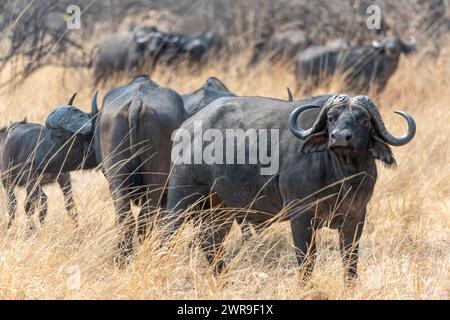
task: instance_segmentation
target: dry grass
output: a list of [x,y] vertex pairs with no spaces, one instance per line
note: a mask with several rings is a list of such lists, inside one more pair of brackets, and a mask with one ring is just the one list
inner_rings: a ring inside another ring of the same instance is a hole
[[[288,223],[277,224],[242,245],[239,230],[235,227],[227,240],[227,256],[232,256],[229,274],[218,278],[213,277],[204,257],[196,246],[188,247],[192,237],[189,226],[177,239],[174,251],[168,255],[158,249],[151,238],[139,249],[126,269],[118,269],[112,264],[116,238],[115,217],[106,182],[100,172],[73,173],[76,200],[81,216],[79,230],[74,230],[64,210],[62,195],[56,185],[45,188],[50,200],[46,223],[33,237],[25,238],[25,215],[21,207],[15,225],[10,231],[6,231],[6,199],[3,191],[0,195],[0,299],[104,298],[109,299],[223,298],[326,299],[449,299],[449,276],[450,178],[448,138],[450,118],[448,102],[450,98],[450,56],[446,55],[436,63],[422,61],[417,57],[403,61],[384,93],[377,99],[388,127],[396,134],[405,129],[403,121],[391,113],[394,107],[408,111],[415,117],[418,127],[417,137],[408,145],[394,150],[399,165],[394,171],[380,167],[379,179],[370,205],[367,222],[362,239],[359,267],[361,276],[354,288],[346,288],[343,283],[343,272],[337,245],[337,235],[331,230],[320,231],[319,258],[311,283],[302,287],[298,284],[294,254]],[[64,104],[75,90],[79,92],[76,104],[87,110],[92,90],[88,71],[68,71],[64,78],[62,69],[48,67],[31,76],[20,88],[0,94],[0,123],[21,119],[26,115],[30,121],[42,122],[45,116],[54,106]],[[239,95],[260,95],[287,98],[286,86],[295,87],[293,76],[282,67],[266,65],[250,71],[245,71],[243,58],[232,69],[213,64],[204,70],[196,72],[157,71],[153,77],[159,82],[183,93],[198,88],[210,74],[217,76]],[[80,269],[80,286],[73,286],[74,270]],[[18,201],[23,204],[24,192],[20,190]],[[243,246],[239,255],[234,249]],[[339,83],[334,83],[332,89],[337,90]],[[103,87],[101,95],[108,89]]]

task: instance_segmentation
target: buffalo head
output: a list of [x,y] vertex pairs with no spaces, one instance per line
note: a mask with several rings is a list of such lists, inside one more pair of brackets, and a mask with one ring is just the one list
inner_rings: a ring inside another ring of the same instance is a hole
[[[76,92],[71,98],[66,106],[62,106],[55,109],[50,113],[45,122],[45,126],[51,130],[60,130],[65,131],[70,134],[74,134],[87,135],[92,134],[93,128],[93,123],[92,119],[98,111],[97,107],[96,102],[92,104],[93,108],[92,113],[86,113],[73,106],[74,98],[75,100]],[[93,101],[96,100],[97,95],[99,91],[96,91],[93,97]]]
[[388,37],[381,41],[374,40],[371,45],[376,49],[381,51],[387,55],[388,57],[397,58],[399,57],[401,53],[409,54],[415,50],[416,43],[416,39],[413,37],[409,43],[405,43],[401,38],[397,37]]
[[155,27],[142,27],[140,28],[136,28],[133,32],[133,36],[134,40],[141,50],[146,51],[152,56],[156,56],[163,48],[165,44],[165,37],[164,33],[159,32]]
[[301,106],[292,112],[290,116],[290,127],[293,134],[304,141],[302,152],[321,151],[328,149],[333,152],[348,156],[355,156],[363,152],[367,152],[376,159],[383,161],[386,165],[395,165],[395,160],[389,145],[396,146],[401,146],[407,144],[415,135],[416,128],[414,119],[407,113],[400,111],[394,111],[405,118],[408,124],[408,132],[403,136],[393,136],[386,128],[377,107],[373,101],[366,96],[358,96],[352,97],[342,94],[331,97],[323,106],[314,122],[313,126],[307,130],[301,129],[297,124],[297,118],[304,111],[308,109],[321,107],[314,105],[307,105]]
[[136,43],[140,44],[144,44],[148,42],[152,36],[153,35],[156,33],[158,33],[157,29],[154,27],[142,27],[134,29],[133,33],[133,37]]
[[96,101],[98,92],[96,91],[93,96],[92,101],[92,112],[86,113],[73,106],[74,99],[76,94],[72,96],[67,105],[58,107],[49,114],[45,122],[45,126],[48,133],[40,143],[37,149],[35,158],[36,168],[40,170],[42,165],[48,163],[45,170],[52,172],[60,170],[65,171],[75,170],[81,168],[88,169],[96,166],[96,162],[91,145],[93,136],[95,118],[98,112],[98,109]]

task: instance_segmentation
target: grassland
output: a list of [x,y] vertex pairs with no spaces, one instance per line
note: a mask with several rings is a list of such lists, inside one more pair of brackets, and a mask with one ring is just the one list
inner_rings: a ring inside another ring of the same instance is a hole
[[[450,151],[448,147],[450,123],[450,46],[437,62],[418,56],[402,60],[386,91],[376,99],[389,130],[398,134],[405,129],[402,119],[391,112],[396,108],[412,113],[418,124],[417,136],[409,145],[393,149],[399,165],[394,169],[379,167],[380,174],[370,206],[361,245],[359,280],[354,288],[344,287],[342,266],[337,245],[337,235],[331,229],[319,232],[319,257],[311,282],[304,286],[299,285],[294,253],[288,223],[276,224],[244,244],[238,227],[234,227],[226,242],[230,268],[226,276],[214,277],[198,247],[189,245],[194,233],[189,226],[178,236],[173,252],[167,253],[160,250],[152,237],[139,249],[128,266],[122,270],[112,265],[117,231],[114,222],[115,216],[106,181],[99,171],[73,173],[76,200],[80,214],[80,226],[76,231],[65,213],[61,191],[54,185],[45,188],[50,200],[46,224],[31,237],[25,238],[26,217],[21,206],[14,227],[7,232],[6,193],[0,191],[0,299],[100,299],[143,299],[191,298],[218,299],[228,298],[261,299],[448,299],[450,292]],[[79,92],[76,104],[88,111],[93,90],[89,71],[45,67],[34,74],[18,87],[0,92],[0,123],[4,124],[27,117],[30,122],[41,122],[52,108],[65,103],[74,91]],[[201,70],[156,70],[152,77],[158,82],[183,93],[197,88],[211,75],[217,76],[239,95],[258,95],[287,98],[286,86],[295,87],[295,81],[288,67],[266,63],[247,71],[243,58],[228,66],[215,62]],[[318,88],[315,93],[340,91],[338,79],[328,88]],[[101,88],[101,97],[115,83],[110,83]],[[23,203],[24,193],[22,189],[18,194],[19,203]],[[5,79],[9,72],[3,69],[0,79]]]

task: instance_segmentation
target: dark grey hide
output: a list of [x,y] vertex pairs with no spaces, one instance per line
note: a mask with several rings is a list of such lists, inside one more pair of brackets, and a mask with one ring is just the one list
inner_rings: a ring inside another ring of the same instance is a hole
[[188,54],[190,60],[194,62],[200,62],[205,59],[208,53],[211,53],[216,55],[220,55],[220,51],[224,49],[226,50],[226,44],[224,39],[218,34],[211,32],[207,32],[205,33],[199,33],[191,37],[188,37],[188,40],[186,41],[185,50]]
[[32,123],[20,122],[12,123],[7,127],[0,130],[0,165],[1,181],[7,193],[9,218],[8,227],[12,225],[16,213],[17,203],[14,190],[17,186],[26,188],[27,195],[25,203],[25,212],[30,217],[29,230],[34,228],[31,218],[35,210],[39,209],[39,219],[42,224],[47,213],[47,197],[41,187],[48,183],[57,182],[61,188],[64,195],[66,210],[77,226],[77,213],[73,197],[69,171],[81,169],[90,169],[96,166],[96,160],[91,148],[92,134],[92,118],[95,113],[87,114],[72,106],[74,96],[67,106],[60,107],[54,110],[46,119],[46,126]]
[[132,242],[136,223],[131,211],[131,203],[133,202],[141,207],[138,219],[138,234],[141,241],[147,233],[149,219],[157,208],[165,205],[167,193],[165,187],[170,167],[171,137],[172,132],[179,127],[186,117],[181,97],[173,90],[158,85],[147,76],[140,76],[127,85],[113,89],[104,97],[95,132],[94,145],[97,159],[102,165],[102,169],[108,182],[117,215],[117,223],[120,227],[120,240],[118,245],[120,252],[119,263],[132,252]]
[[341,73],[347,87],[358,92],[367,92],[372,85],[378,93],[383,91],[389,79],[395,71],[397,67],[401,53],[408,54],[415,50],[415,40],[413,39],[410,44],[406,44],[398,37],[387,38],[380,42],[376,41],[372,42],[372,47],[366,46],[358,46],[348,49],[329,46],[311,46],[303,52],[298,55],[295,62],[295,75],[298,84],[305,93],[311,90],[313,86],[318,86],[329,77],[337,72]]
[[[313,269],[315,249],[314,231],[325,226],[338,230],[348,279],[356,276],[358,244],[364,223],[367,204],[371,198],[377,175],[375,160],[379,160],[388,166],[393,166],[395,161],[389,145],[404,145],[413,138],[415,131],[414,120],[405,113],[399,113],[408,121],[409,129],[405,137],[394,137],[386,129],[376,106],[370,99],[364,96],[351,97],[344,95],[322,95],[303,100],[291,102],[266,98],[244,97],[219,98],[184,122],[181,128],[189,131],[193,137],[194,121],[202,121],[203,130],[212,128],[220,130],[225,138],[225,129],[279,129],[279,172],[273,175],[261,175],[261,164],[174,164],[170,179],[167,209],[171,211],[175,230],[186,217],[183,212],[200,201],[202,208],[218,205],[232,210],[214,210],[214,216],[207,215],[208,211],[194,211],[189,218],[202,220],[211,226],[202,233],[202,245],[210,262],[216,261],[217,272],[223,269],[223,262],[216,255],[234,220],[245,221],[262,228],[275,221],[290,220],[298,260],[307,279]],[[246,160],[251,147],[260,149],[251,142],[239,141],[237,147],[246,149]],[[274,151],[269,143],[268,155]],[[181,139],[177,134],[174,143]],[[209,142],[203,142],[204,149]],[[299,128],[311,128],[306,131]],[[193,147],[191,156],[195,156]]]
[[125,32],[113,34],[108,37],[95,48],[92,63],[94,79],[95,85],[118,72],[137,72],[142,63],[151,62],[162,46],[163,40],[161,35],[154,27],[142,27],[130,32]]
[[203,86],[192,93],[182,95],[185,110],[188,117],[190,117],[213,101],[221,97],[235,96],[235,94],[228,90],[228,88],[218,79],[214,77],[209,77],[206,82]]

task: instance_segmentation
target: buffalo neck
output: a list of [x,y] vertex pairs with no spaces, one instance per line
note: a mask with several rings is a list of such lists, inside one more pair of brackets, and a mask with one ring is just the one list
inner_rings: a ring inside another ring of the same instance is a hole
[[326,150],[332,169],[329,173],[333,176],[329,180],[336,182],[342,180],[347,180],[343,187],[346,189],[354,185],[354,184],[359,185],[364,178],[368,175],[376,179],[376,166],[375,161],[367,151],[354,153],[348,152],[338,152],[331,150]]
[[331,150],[330,149],[326,151],[333,167],[334,171],[338,177],[346,177],[362,172],[370,171],[370,169],[375,163],[374,159],[370,155],[368,152],[354,152],[352,151],[346,152]]

